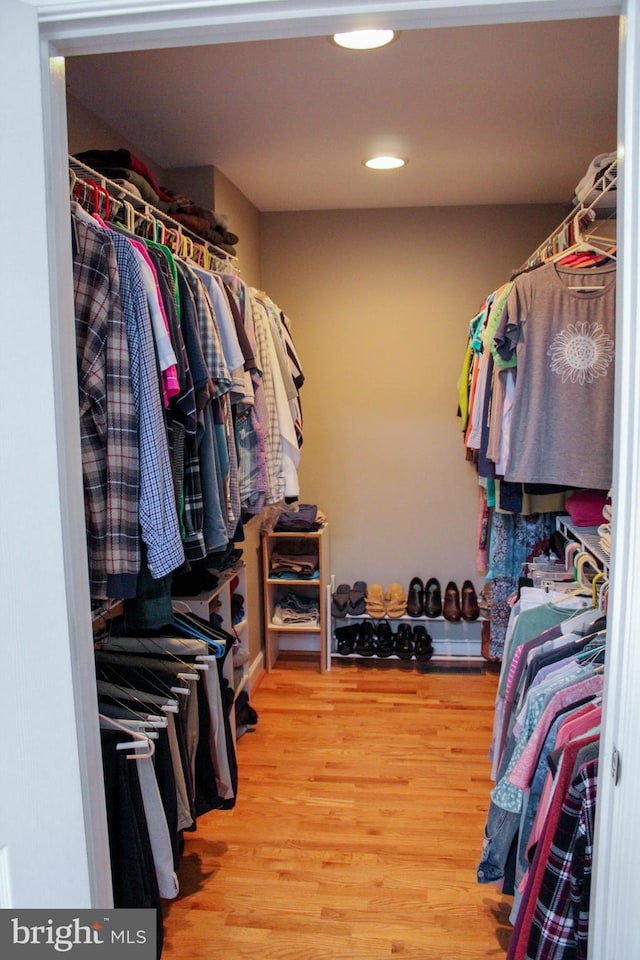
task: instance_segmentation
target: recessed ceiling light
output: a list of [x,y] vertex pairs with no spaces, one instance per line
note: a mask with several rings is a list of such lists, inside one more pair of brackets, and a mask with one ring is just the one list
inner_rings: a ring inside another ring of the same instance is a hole
[[358,30],[341,33],[337,33],[333,35],[333,41],[338,45],[349,49],[362,50],[374,49],[388,44],[397,36],[393,30],[383,29],[372,29],[370,30]]
[[371,169],[382,170],[388,170],[403,167],[407,162],[407,160],[394,156],[376,156],[364,162],[367,167]]

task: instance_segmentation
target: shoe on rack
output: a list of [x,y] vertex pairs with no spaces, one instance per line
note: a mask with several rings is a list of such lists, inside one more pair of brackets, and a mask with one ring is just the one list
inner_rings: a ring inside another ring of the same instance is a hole
[[391,583],[388,587],[385,596],[387,617],[398,618],[405,615],[406,611],[407,599],[402,584],[398,583]]
[[350,591],[348,601],[348,614],[354,616],[362,616],[366,611],[367,584],[363,581],[356,581]]
[[411,660],[414,652],[414,648],[412,630],[411,626],[407,623],[401,623],[398,628],[394,642],[394,653],[402,660]]
[[359,631],[357,624],[351,624],[344,626],[335,628],[334,633],[336,641],[336,647],[337,651],[340,655],[347,656],[353,653],[355,649]]
[[473,583],[469,580],[465,580],[462,587],[461,596],[461,615],[463,620],[468,621],[474,621],[478,619],[480,613],[477,595]]
[[434,650],[433,651],[432,639],[425,627],[422,625],[417,625],[413,627],[414,654],[417,661],[426,662],[432,658]]
[[331,612],[332,616],[339,619],[347,617],[350,592],[351,587],[347,584],[340,584],[332,595]]
[[368,585],[365,604],[367,614],[377,619],[383,617],[386,611],[386,606],[384,592],[381,584],[374,583]]
[[415,618],[422,616],[424,608],[424,586],[422,580],[418,577],[414,577],[410,582],[407,595],[406,611],[409,616]]
[[455,582],[449,581],[445,591],[443,609],[443,615],[445,619],[454,622],[460,621],[462,616],[461,611],[461,607],[460,594],[457,586]]
[[424,613],[429,618],[436,618],[442,615],[442,599],[441,588],[438,578],[432,577],[425,583],[424,598]]
[[355,650],[360,656],[367,657],[371,657],[375,654],[374,643],[374,630],[372,622],[368,619],[359,624],[358,631],[358,637],[356,643]]
[[380,620],[375,627],[376,638],[375,636],[374,647],[376,655],[381,658],[386,658],[392,656],[394,652],[394,639],[391,627],[388,621],[384,620]]

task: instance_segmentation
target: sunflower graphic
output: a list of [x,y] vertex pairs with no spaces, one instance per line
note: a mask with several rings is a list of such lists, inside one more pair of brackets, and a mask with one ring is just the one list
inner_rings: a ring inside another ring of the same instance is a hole
[[569,326],[556,335],[547,351],[547,355],[551,358],[550,366],[552,371],[561,377],[563,385],[567,381],[580,384],[591,383],[598,377],[606,376],[614,357],[614,343],[599,323],[580,322]]

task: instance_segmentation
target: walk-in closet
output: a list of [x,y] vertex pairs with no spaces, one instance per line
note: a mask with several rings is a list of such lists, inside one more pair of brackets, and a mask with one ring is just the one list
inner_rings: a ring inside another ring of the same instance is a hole
[[[640,10],[636,5],[496,2],[471,11],[452,2],[368,5],[212,4],[150,2],[107,10],[92,0],[9,0],[5,71],[24,70],[24,85],[2,85],[12,145],[1,153],[13,230],[5,234],[9,310],[8,389],[2,594],[7,611],[5,765],[13,782],[0,829],[0,907],[10,908],[158,907],[159,955],[326,958],[553,957],[618,960],[640,936],[629,898],[640,873],[640,835],[630,814],[640,767],[636,737],[637,524],[637,203]],[[365,26],[396,29],[389,46],[356,52],[333,43],[333,32]],[[405,159],[401,170],[368,170],[366,157],[390,153]],[[46,846],[29,798],[45,799]],[[548,343],[528,337],[535,321],[552,329]]]

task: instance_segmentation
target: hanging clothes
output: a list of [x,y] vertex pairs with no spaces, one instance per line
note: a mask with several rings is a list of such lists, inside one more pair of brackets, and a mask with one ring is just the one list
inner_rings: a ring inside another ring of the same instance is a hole
[[576,489],[609,490],[611,482],[613,426],[615,329],[615,244],[603,238],[581,237],[582,228],[593,221],[593,210],[582,205],[542,244],[516,276],[490,294],[469,325],[469,338],[458,386],[458,413],[461,419],[467,459],[475,464],[482,493],[478,501],[478,571],[492,581],[490,617],[490,657],[501,659],[511,604],[526,563],[547,550],[557,515],[565,511],[565,500]]
[[[136,598],[144,587],[143,567],[159,583],[190,561],[203,560],[226,549],[241,532],[242,515],[259,513],[265,505],[298,498],[297,473],[303,427],[298,391],[304,379],[290,333],[278,308],[231,273],[219,274],[153,240],[134,236],[120,225],[94,217],[99,188],[85,196],[76,172],[74,191],[91,208],[91,213],[73,203],[74,263],[83,456],[92,599]],[[144,229],[150,218],[145,210]]]
[[603,688],[604,618],[589,600],[576,596],[549,602],[546,590],[523,588],[518,605],[513,608],[508,631],[509,643],[502,661],[497,697],[492,748],[494,786],[491,792],[478,875],[479,883],[500,883],[504,892],[515,894],[511,918],[514,928],[509,947],[508,960],[546,960],[585,956],[588,933],[588,895],[597,777],[597,768],[582,768],[597,757]]
[[[566,268],[550,263],[516,279],[495,337],[504,356],[517,356],[517,373],[511,418],[509,451],[504,476],[507,481],[554,484],[570,487],[607,489],[611,486],[614,392],[615,265],[586,269]],[[588,455],[585,454],[584,432],[588,435]]]

